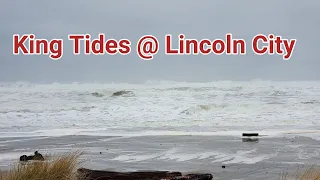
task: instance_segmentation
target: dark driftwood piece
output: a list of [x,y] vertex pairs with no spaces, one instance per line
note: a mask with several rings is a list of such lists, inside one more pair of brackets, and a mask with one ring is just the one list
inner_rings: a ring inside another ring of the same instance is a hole
[[259,134],[257,133],[243,133],[242,136],[245,136],[247,137],[250,136],[248,137],[253,136],[259,136]]
[[212,180],[212,177],[213,178],[211,174],[196,174],[182,175],[182,173],[178,172],[159,171],[129,172],[123,172],[105,171],[91,170],[82,168],[77,170],[80,176],[85,176],[84,180]]
[[35,151],[34,155],[29,156],[25,155],[20,156],[20,161],[25,161],[34,160],[43,161],[44,160],[44,156],[43,158],[42,154],[38,153],[38,151]]

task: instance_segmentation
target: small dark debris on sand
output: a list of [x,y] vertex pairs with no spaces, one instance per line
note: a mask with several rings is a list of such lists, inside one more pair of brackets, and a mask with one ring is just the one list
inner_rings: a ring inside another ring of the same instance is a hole
[[248,137],[255,136],[259,136],[259,133],[243,133],[242,136]]
[[104,171],[92,170],[81,168],[77,170],[81,177],[85,176],[84,180],[212,180],[213,176],[210,174],[192,174],[182,175],[182,173],[178,172],[159,171],[129,172],[124,172]]
[[242,142],[257,143],[259,142],[259,139],[255,137],[258,137],[259,135],[259,133],[244,133],[243,132],[242,137],[243,135]]
[[43,161],[44,160],[44,156],[43,158],[42,154],[38,153],[38,151],[35,151],[34,155],[29,156],[25,155],[20,156],[20,161],[27,161],[32,160]]

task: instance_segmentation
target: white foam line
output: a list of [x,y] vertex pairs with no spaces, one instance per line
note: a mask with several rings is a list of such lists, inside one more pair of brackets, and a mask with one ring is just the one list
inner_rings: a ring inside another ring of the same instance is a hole
[[4,144],[14,142],[18,142],[31,140],[35,140],[46,139],[50,137],[37,137],[35,138],[30,138],[22,139],[8,140],[4,141],[0,141],[0,144]]
[[288,130],[284,131],[278,130],[249,131],[227,131],[205,132],[198,132],[192,131],[194,132],[182,131],[148,131],[128,132],[122,131],[124,132],[111,132],[105,128],[101,128],[99,129],[60,129],[46,130],[42,130],[31,132],[4,132],[0,133],[0,138],[24,137],[42,137],[40,136],[49,137],[54,137],[74,135],[97,136],[122,137],[130,137],[153,136],[225,136],[242,137],[242,133],[257,133],[264,138],[268,138],[279,137],[287,135],[296,135],[309,137],[314,138],[319,138],[320,130]]
[[261,135],[271,137],[278,136],[282,134],[279,132],[261,131],[227,131],[207,132],[198,132],[178,131],[144,131],[142,132],[135,132],[129,133],[125,132],[115,133],[95,132],[82,132],[78,133],[78,135],[99,136],[114,136],[131,137],[152,136],[231,136],[238,137],[242,136],[242,132],[251,133],[258,133]]
[[59,129],[45,130],[41,130],[30,132],[0,132],[0,137],[3,138],[22,137],[41,137],[39,136],[54,137],[64,136],[75,135],[81,135],[81,133],[100,131],[102,131],[100,130],[106,131],[106,128],[92,129],[71,129],[67,128],[69,129]]
[[283,131],[284,134],[320,134],[320,130],[291,130],[289,131]]

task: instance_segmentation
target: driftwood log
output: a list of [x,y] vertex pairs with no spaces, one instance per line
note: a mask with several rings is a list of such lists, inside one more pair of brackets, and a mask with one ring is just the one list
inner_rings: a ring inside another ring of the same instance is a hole
[[248,137],[255,136],[259,136],[259,133],[243,133],[242,136]]
[[43,161],[44,159],[45,158],[41,155],[43,154],[41,154],[37,151],[35,151],[34,155],[29,156],[25,155],[20,156],[20,161],[27,161],[32,160]]
[[78,174],[82,177],[84,177],[84,180],[212,180],[212,177],[213,178],[211,174],[194,174],[182,175],[182,173],[178,172],[159,171],[129,172],[121,172],[107,171],[91,170],[83,168],[79,168],[81,169],[78,169]]

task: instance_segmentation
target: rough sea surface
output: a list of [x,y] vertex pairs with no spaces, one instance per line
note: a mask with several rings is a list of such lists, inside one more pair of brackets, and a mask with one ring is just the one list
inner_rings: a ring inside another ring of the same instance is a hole
[[[280,82],[265,81],[231,82],[224,81],[220,82],[200,83],[158,82],[148,82],[144,84],[50,84],[40,85],[25,83],[0,83],[0,136],[24,136],[90,134],[99,135],[124,135],[189,134],[212,134],[222,131],[226,134],[244,130],[265,130],[271,134],[284,132],[288,130],[302,129],[306,130],[319,129],[320,123],[320,82]],[[131,91],[120,95],[112,96],[116,91]]]

